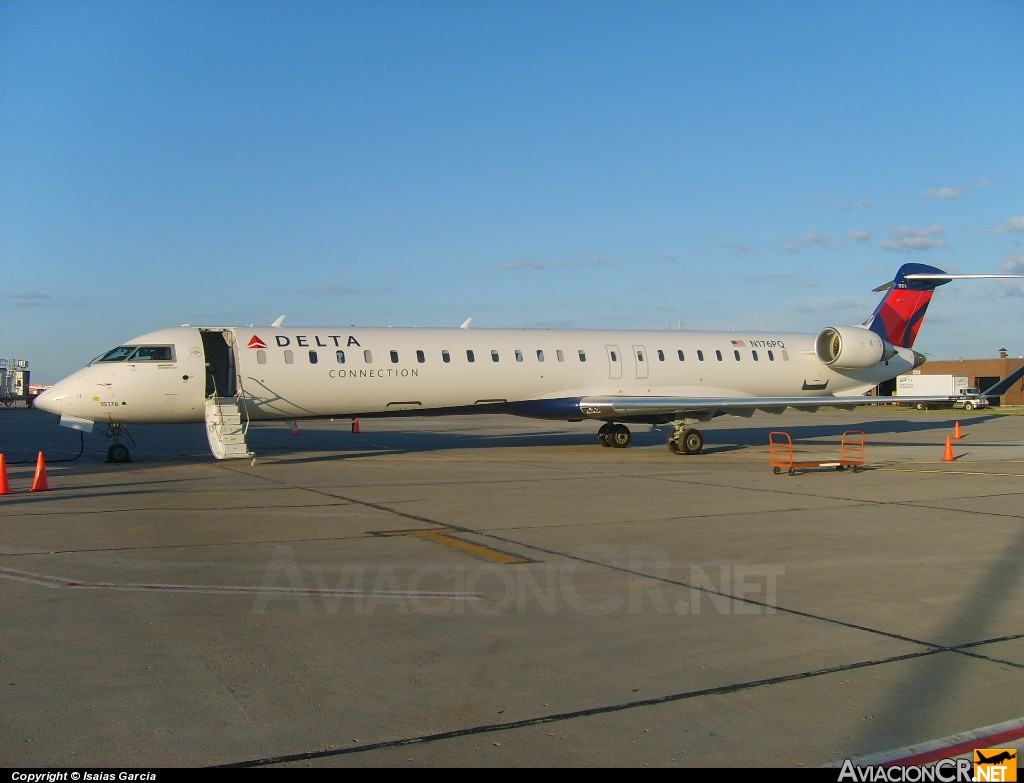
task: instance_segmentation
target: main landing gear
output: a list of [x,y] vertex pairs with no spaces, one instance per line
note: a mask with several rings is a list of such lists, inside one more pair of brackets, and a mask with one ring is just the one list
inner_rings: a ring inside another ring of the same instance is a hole
[[[702,453],[705,438],[698,429],[688,428],[681,424],[675,424],[673,430],[668,439],[668,447],[673,453],[691,455]],[[631,438],[630,430],[623,424],[609,422],[602,425],[598,433],[598,438],[601,445],[607,447],[625,448],[630,444]]]
[[113,444],[108,448],[107,457],[107,463],[129,463],[132,461],[128,447],[118,441],[122,432],[131,440],[131,438],[123,424],[110,422],[105,434],[109,438],[113,439]]
[[699,430],[692,428],[686,428],[681,424],[676,424],[668,439],[668,447],[673,453],[690,455],[695,454],[699,454],[703,451],[704,439],[702,434]]
[[603,425],[599,430],[598,435],[599,441],[602,446],[609,447],[624,448],[628,446],[631,440],[631,434],[629,429],[625,425],[609,422]]

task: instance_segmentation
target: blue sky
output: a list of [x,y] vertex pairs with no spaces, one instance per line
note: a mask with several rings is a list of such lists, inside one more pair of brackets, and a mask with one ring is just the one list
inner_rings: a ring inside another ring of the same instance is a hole
[[[0,9],[0,356],[30,359],[34,382],[54,382],[101,352],[141,333],[176,324],[268,324],[283,313],[289,325],[455,326],[471,315],[476,326],[807,330],[863,322],[879,298],[871,291],[908,260],[962,272],[1024,271],[1024,2],[725,2],[283,1],[63,2],[3,0]],[[972,280],[943,287],[936,296],[916,347],[939,359],[1024,354],[1024,284]]]

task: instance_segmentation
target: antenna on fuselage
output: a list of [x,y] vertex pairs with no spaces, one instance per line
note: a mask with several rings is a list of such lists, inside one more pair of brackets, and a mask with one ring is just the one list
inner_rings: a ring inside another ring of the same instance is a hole
[[468,329],[470,326],[473,319],[472,317],[469,317],[461,324],[459,328],[464,329]]
[[281,327],[286,317],[286,315],[281,314],[271,325],[272,327],[277,328]]

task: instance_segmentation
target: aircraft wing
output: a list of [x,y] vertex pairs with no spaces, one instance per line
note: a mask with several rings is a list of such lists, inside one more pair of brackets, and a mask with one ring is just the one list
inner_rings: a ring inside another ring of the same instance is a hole
[[935,402],[949,398],[938,396],[869,396],[857,395],[844,397],[834,396],[810,397],[729,397],[707,398],[701,397],[605,396],[583,397],[578,404],[581,411],[587,418],[621,421],[633,420],[665,422],[690,418],[705,421],[721,415],[752,416],[757,410],[778,415],[789,409],[813,412],[823,408],[850,410],[866,405],[887,405],[921,402]]

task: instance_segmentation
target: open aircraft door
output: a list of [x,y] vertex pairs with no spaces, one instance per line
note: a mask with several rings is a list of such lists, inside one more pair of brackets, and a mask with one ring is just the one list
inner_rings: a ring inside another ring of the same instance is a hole
[[206,396],[233,397],[237,394],[236,347],[235,333],[231,328],[223,329],[201,329],[206,368]]

